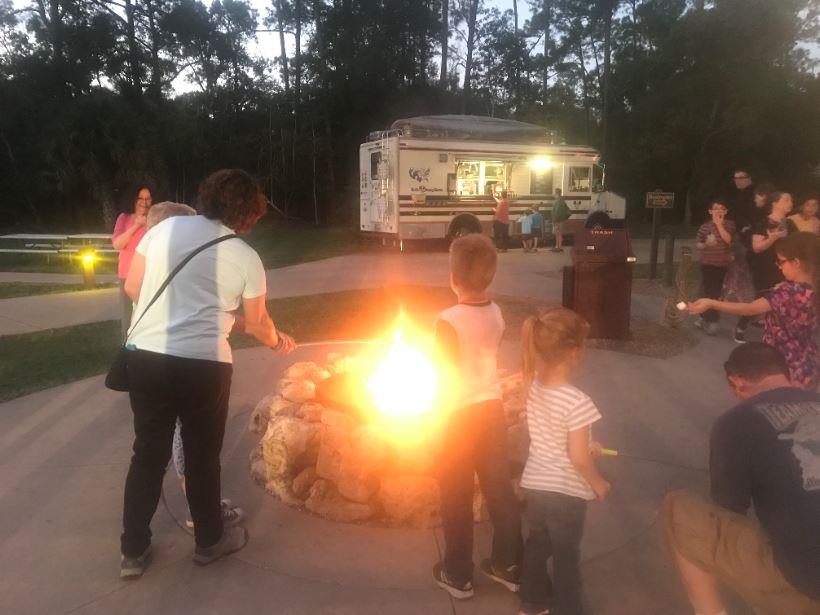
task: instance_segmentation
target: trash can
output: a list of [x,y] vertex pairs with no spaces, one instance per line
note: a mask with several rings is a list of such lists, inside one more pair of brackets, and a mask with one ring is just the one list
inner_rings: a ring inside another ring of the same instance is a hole
[[565,267],[563,274],[563,306],[574,310],[588,321],[591,327],[590,338],[628,339],[631,307],[632,266],[635,261],[626,229],[585,228],[577,230],[572,251],[572,266]]

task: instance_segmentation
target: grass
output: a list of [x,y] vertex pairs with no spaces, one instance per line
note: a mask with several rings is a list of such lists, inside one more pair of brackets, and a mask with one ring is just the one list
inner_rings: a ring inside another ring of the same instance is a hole
[[[418,286],[409,286],[361,290],[355,290],[299,297],[268,300],[268,308],[279,328],[292,334],[299,342],[372,338],[392,329],[400,309],[418,326],[432,329],[436,313],[456,300],[448,288]],[[40,332],[2,337],[3,355],[15,359],[0,362],[0,402],[5,401],[43,389],[104,373],[119,346],[119,321],[108,321]],[[659,357],[673,356],[693,343],[684,333],[641,321],[632,321],[633,339],[628,341],[591,341],[590,346],[594,347]],[[523,320],[540,307],[536,302],[507,297],[497,297],[507,324],[505,340],[518,341]],[[235,348],[246,348],[258,345],[255,339],[243,334],[231,335],[231,345]]]
[[[0,283],[0,299],[6,299],[36,295],[61,293],[82,291],[86,290],[83,284],[58,284],[9,282],[11,283]],[[116,284],[98,284],[95,289],[116,287]]]

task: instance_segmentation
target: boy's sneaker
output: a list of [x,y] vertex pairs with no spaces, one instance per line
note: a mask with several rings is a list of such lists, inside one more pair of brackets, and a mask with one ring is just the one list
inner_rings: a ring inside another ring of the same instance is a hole
[[705,327],[705,322],[702,317],[698,317],[694,322],[694,326],[699,329],[704,329]]
[[150,560],[151,547],[149,545],[141,555],[136,557],[129,557],[121,555],[120,577],[123,579],[136,579],[142,576]]
[[[242,508],[232,506],[232,501],[229,499],[223,499],[221,502],[221,509],[222,513],[223,527],[230,527],[238,524],[244,517],[244,512]],[[191,517],[189,509],[185,524],[189,528],[194,528],[194,523]]]
[[225,556],[240,550],[247,544],[248,540],[247,530],[243,527],[236,526],[225,529],[221,538],[215,545],[205,548],[197,546],[193,557],[194,563],[204,566],[209,564]]
[[719,329],[719,325],[714,322],[710,322],[705,324],[704,329],[705,333],[710,336],[714,336],[718,333]]
[[444,569],[444,563],[440,562],[434,565],[433,572],[433,577],[439,587],[443,589],[451,595],[454,599],[465,600],[474,596],[474,590],[470,580],[463,584],[458,584],[451,580]]
[[492,565],[491,559],[485,559],[480,564],[480,568],[483,574],[492,580],[500,584],[510,591],[515,593],[519,591],[520,585],[520,567],[516,565],[511,566],[505,570],[501,570]]
[[530,613],[525,612],[527,611],[521,610],[519,611],[519,615],[547,615],[551,614],[549,609],[544,609],[542,610]]
[[736,327],[734,331],[734,342],[741,344],[746,343],[745,330],[740,328]]

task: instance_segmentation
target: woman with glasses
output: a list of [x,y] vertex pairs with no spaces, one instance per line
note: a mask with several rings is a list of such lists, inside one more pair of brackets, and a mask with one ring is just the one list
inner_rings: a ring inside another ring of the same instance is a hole
[[792,383],[807,390],[816,390],[820,381],[820,370],[816,337],[818,330],[818,309],[820,298],[817,291],[820,284],[820,238],[812,233],[798,232],[776,240],[773,246],[775,265],[782,273],[783,281],[779,283],[766,295],[760,297],[749,303],[734,303],[709,299],[699,299],[688,306],[689,312],[699,314],[711,309],[742,316],[757,316],[765,314],[763,342],[779,350],[786,360]]
[[121,213],[117,218],[112,236],[112,246],[119,251],[118,264],[118,277],[120,281],[120,294],[122,310],[121,317],[121,335],[124,342],[131,323],[133,305],[132,301],[125,292],[124,285],[135,250],[146,231],[147,214],[152,204],[151,190],[143,186],[138,190],[136,198],[133,204],[133,211],[129,213]]

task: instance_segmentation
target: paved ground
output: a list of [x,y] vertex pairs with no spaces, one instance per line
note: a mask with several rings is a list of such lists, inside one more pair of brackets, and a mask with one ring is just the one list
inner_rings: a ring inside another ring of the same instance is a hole
[[[392,284],[430,284],[447,285],[447,254],[443,252],[410,254],[370,253],[344,256],[272,270],[268,274],[269,298],[313,294],[353,288],[369,288]],[[34,296],[0,300],[0,336],[102,321],[119,318],[118,289],[101,289],[83,292]],[[539,298],[552,301],[560,300],[560,270],[571,261],[569,251],[557,254],[542,250],[528,254],[515,250],[500,255],[498,275],[492,289],[495,293]],[[0,283],[13,281],[78,283],[78,276],[54,274],[26,274],[0,273]],[[649,262],[649,240],[635,240],[634,250],[639,262]]]
[[[251,542],[245,550],[206,569],[191,564],[192,540],[161,507],[154,520],[156,559],[145,577],[136,583],[117,579],[119,523],[122,487],[129,456],[131,429],[127,398],[103,388],[101,378],[92,378],[0,404],[0,592],[4,612],[32,614],[252,613],[333,614],[492,614],[516,612],[516,598],[479,577],[475,599],[458,604],[432,585],[429,570],[438,557],[442,539],[437,531],[400,531],[335,524],[286,508],[250,481],[247,457],[257,438],[246,431],[249,412],[290,360],[321,358],[331,347],[300,348],[295,357],[285,360],[262,348],[236,353],[235,382],[223,459],[224,493],[246,508]],[[609,501],[591,504],[582,552],[585,592],[592,615],[683,615],[690,612],[661,547],[654,521],[659,500],[666,491],[683,485],[705,490],[706,440],[709,424],[731,402],[719,366],[733,345],[725,338],[708,338],[677,358],[658,360],[604,351],[591,351],[577,381],[598,403],[605,417],[595,434],[608,446],[665,463],[616,458],[602,462],[615,487]],[[319,288],[344,274],[352,286],[359,277],[378,280],[379,270],[394,275],[393,256],[364,258],[333,260],[271,273],[280,289],[299,280],[306,288]],[[522,255],[504,256],[496,292],[557,297],[560,281],[555,273],[541,271]],[[442,255],[414,255],[405,259],[407,281],[426,282],[441,275]],[[165,484],[171,512],[181,518],[185,506],[170,475]],[[507,343],[501,353],[501,366],[516,368],[519,348]],[[478,525],[477,558],[489,553],[488,526]],[[309,267],[336,273],[317,280],[308,275]],[[635,305],[637,311],[658,309],[648,299]]]

